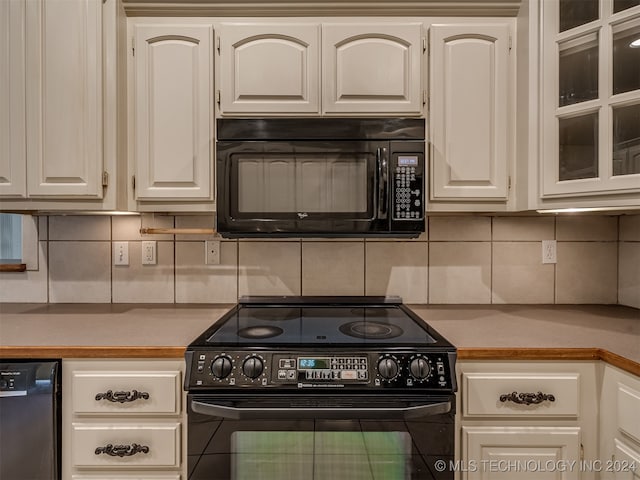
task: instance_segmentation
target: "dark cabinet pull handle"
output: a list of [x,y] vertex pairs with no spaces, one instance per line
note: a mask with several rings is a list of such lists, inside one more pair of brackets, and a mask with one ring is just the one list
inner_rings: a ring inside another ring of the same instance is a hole
[[139,399],[149,399],[149,394],[146,392],[140,392],[136,390],[128,391],[119,391],[113,392],[112,390],[108,390],[108,391],[104,393],[100,393],[96,394],[95,399],[97,401],[103,400],[107,400],[111,402],[118,403],[132,402]]
[[526,405],[539,404],[545,401],[555,402],[555,396],[552,394],[543,394],[542,392],[532,393],[523,393],[513,392],[509,394],[504,394],[500,396],[500,401],[504,403],[510,401],[519,404]]
[[103,447],[97,447],[95,450],[95,455],[105,454],[111,456],[123,457],[128,456],[132,456],[140,453],[149,454],[149,446],[139,445],[134,443],[130,445],[116,445],[108,444]]

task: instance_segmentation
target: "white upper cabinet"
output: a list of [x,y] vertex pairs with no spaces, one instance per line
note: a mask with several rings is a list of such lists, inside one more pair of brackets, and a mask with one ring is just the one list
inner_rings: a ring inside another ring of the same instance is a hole
[[422,27],[420,23],[394,23],[376,24],[359,23],[355,24],[322,24],[322,67],[323,113],[386,113],[416,115],[421,114],[423,103],[421,76],[422,58],[425,46],[422,35]]
[[319,113],[319,62],[320,28],[319,24],[285,24],[251,23],[233,24],[223,23],[217,30],[218,37],[219,79],[218,93],[221,114],[268,113],[272,114]]
[[56,1],[32,0],[26,2],[26,123],[27,191],[29,197],[48,196],[74,196],[101,198],[103,193],[102,180],[103,163],[102,158],[102,2],[93,0],[78,0]]
[[0,2],[0,137],[0,195],[5,196],[26,197],[26,158],[25,135],[25,54],[25,2],[21,0],[5,0]]
[[134,63],[135,82],[134,89],[134,112],[135,199],[140,200],[175,199],[212,201],[213,121],[213,30],[211,25],[166,25],[134,25],[135,46]]
[[637,44],[640,40],[640,7],[637,3],[615,0],[585,0],[580,2],[561,0],[554,2],[540,2],[542,46],[541,57],[541,160],[540,197],[545,201],[570,197],[599,196],[604,203],[606,194],[635,194],[635,205],[640,204],[637,193],[640,189],[640,49]]
[[430,27],[430,102],[431,182],[430,195],[432,200],[467,200],[506,201],[508,196],[508,183],[511,137],[515,134],[510,113],[510,35],[510,26],[506,23],[466,23],[462,24],[435,24]]

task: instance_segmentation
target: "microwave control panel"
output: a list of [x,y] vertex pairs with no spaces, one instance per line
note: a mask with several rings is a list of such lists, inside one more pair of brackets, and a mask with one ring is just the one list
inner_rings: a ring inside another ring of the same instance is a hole
[[398,154],[395,158],[392,166],[393,176],[393,211],[392,209],[393,220],[419,220],[423,218],[425,209],[424,203],[423,192],[424,178],[423,174],[424,168],[422,159],[422,155],[406,153],[404,154]]

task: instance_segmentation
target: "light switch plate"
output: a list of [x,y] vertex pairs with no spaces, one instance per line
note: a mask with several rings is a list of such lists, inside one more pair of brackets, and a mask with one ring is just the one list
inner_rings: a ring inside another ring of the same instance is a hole
[[113,261],[114,265],[129,265],[129,255],[128,242],[113,242]]

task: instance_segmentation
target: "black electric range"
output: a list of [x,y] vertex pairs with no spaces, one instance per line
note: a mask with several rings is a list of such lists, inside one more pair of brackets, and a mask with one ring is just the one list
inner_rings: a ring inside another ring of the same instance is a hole
[[232,391],[253,392],[329,391],[358,392],[451,393],[456,390],[455,375],[456,348],[422,320],[397,297],[243,297],[238,304],[188,346],[186,355],[187,373],[184,388],[190,392],[207,391],[219,393]]

